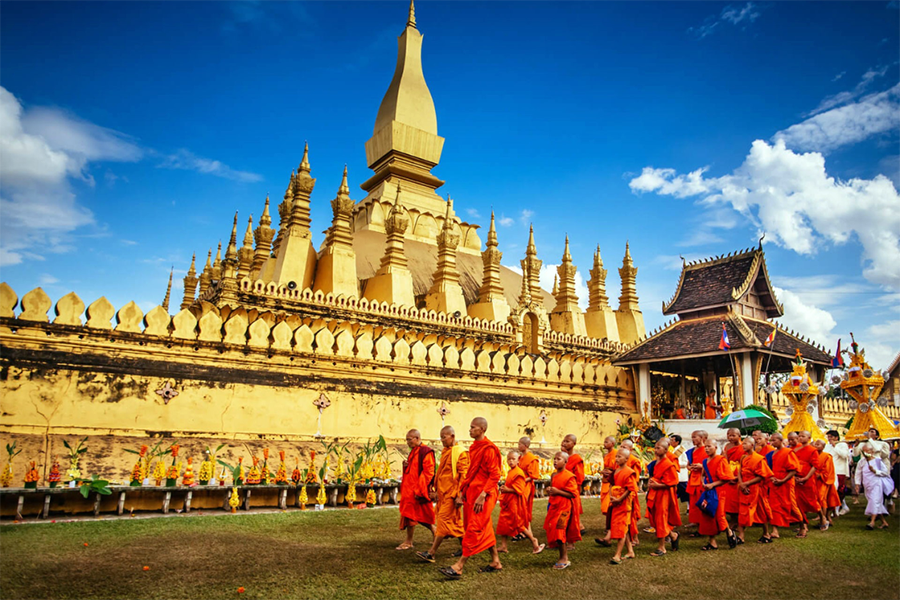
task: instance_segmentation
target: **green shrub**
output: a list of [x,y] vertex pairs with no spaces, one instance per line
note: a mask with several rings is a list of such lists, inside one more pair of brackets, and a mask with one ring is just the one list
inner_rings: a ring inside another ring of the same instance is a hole
[[745,409],[750,409],[759,411],[768,416],[773,420],[767,421],[762,424],[746,428],[741,428],[741,435],[748,435],[757,430],[770,434],[777,432],[779,429],[779,425],[777,419],[766,407],[758,405],[750,405],[745,407]]

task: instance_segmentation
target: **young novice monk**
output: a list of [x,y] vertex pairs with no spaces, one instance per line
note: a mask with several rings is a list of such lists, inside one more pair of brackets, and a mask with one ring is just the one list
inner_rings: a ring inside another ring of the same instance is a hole
[[507,462],[509,469],[505,482],[500,488],[500,513],[497,526],[497,534],[502,538],[498,547],[498,553],[508,553],[508,539],[523,532],[533,544],[533,553],[537,554],[543,550],[544,546],[539,544],[526,523],[527,513],[528,483],[524,471],[518,466],[520,455],[518,451],[513,450],[508,453]]
[[613,474],[612,485],[610,492],[610,507],[609,511],[610,533],[612,539],[617,541],[616,553],[609,562],[614,565],[621,564],[623,546],[627,551],[626,558],[634,558],[634,553],[629,533],[631,524],[633,509],[633,501],[637,495],[637,473],[626,465],[631,455],[630,451],[626,448],[619,448],[616,457],[617,468]]
[[648,485],[649,489],[647,494],[646,503],[651,525],[655,530],[658,542],[658,548],[650,556],[662,556],[666,554],[665,543],[667,538],[671,538],[672,550],[678,550],[679,544],[679,535],[674,531],[674,527],[682,524],[676,492],[676,487],[678,483],[678,469],[677,462],[673,462],[669,455],[669,442],[667,438],[662,438],[655,443],[654,451],[657,459]]
[[708,536],[708,543],[700,548],[709,551],[718,549],[716,538],[719,533],[725,530],[729,546],[733,548],[736,544],[736,538],[729,526],[725,516],[726,506],[721,490],[732,480],[736,478],[726,457],[718,454],[718,448],[713,440],[707,438],[705,446],[707,457],[702,464],[704,468],[702,483],[704,490],[716,490],[718,495],[718,506],[714,515],[701,510],[698,531],[701,535]]
[[763,535],[758,541],[762,543],[771,543],[772,539],[769,532],[769,524],[771,520],[770,511],[765,495],[766,482],[773,474],[765,459],[755,451],[755,441],[749,436],[743,440],[744,454],[741,459],[741,464],[739,472],[739,495],[740,509],[738,525],[738,544],[744,544],[745,528],[760,522],[763,526]]
[[[575,500],[578,494],[578,485],[575,475],[566,469],[567,462],[570,458],[567,453],[560,451],[555,454],[554,459],[555,474],[551,477],[551,483],[547,490],[549,498],[547,515],[544,522],[544,527],[547,537],[547,545],[559,547],[559,561],[552,567],[556,569],[564,569],[570,566],[568,555],[569,544],[573,544],[581,538]],[[534,553],[539,553],[542,547],[536,548]]]
[[819,500],[821,508],[825,515],[825,520],[820,525],[821,530],[827,530],[836,514],[836,510],[841,504],[835,483],[836,477],[832,455],[824,451],[827,443],[821,440],[816,440],[812,444],[819,453],[818,466],[816,474],[819,486]]

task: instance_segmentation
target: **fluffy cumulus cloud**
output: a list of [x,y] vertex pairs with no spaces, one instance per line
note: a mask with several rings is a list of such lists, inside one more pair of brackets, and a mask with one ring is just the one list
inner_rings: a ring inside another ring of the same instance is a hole
[[857,179],[842,181],[828,175],[822,153],[796,153],[785,146],[784,140],[780,139],[773,144],[760,140],[755,141],[743,164],[730,174],[716,178],[704,178],[702,169],[683,176],[670,169],[645,168],[640,176],[629,182],[633,192],[650,192],[682,198],[699,196],[701,204],[710,207],[730,206],[749,219],[779,245],[806,255],[813,255],[822,241],[841,245],[856,238],[863,247],[864,276],[870,281],[900,290],[900,196],[891,180],[880,175],[871,180]]
[[827,347],[833,344],[833,331],[837,324],[835,319],[830,312],[815,305],[807,303],[801,295],[792,291],[775,286],[774,291],[784,309],[784,316],[779,320],[782,325],[799,332],[806,337]]

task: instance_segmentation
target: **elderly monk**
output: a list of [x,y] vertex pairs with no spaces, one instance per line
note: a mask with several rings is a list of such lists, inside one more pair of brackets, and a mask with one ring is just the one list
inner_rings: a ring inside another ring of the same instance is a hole
[[701,509],[698,527],[698,534],[709,537],[707,544],[701,547],[701,550],[709,551],[718,549],[716,537],[720,533],[725,530],[729,546],[733,548],[736,544],[736,538],[725,517],[725,504],[719,491],[725,488],[730,481],[736,478],[727,458],[718,454],[718,449],[714,441],[707,439],[704,448],[708,458],[703,462],[703,491],[717,490],[718,504],[714,514]]
[[507,454],[507,462],[509,470],[505,480],[500,489],[500,512],[497,527],[497,535],[503,537],[498,548],[498,553],[507,553],[509,538],[523,533],[532,542],[534,554],[540,553],[544,548],[532,534],[526,522],[527,513],[526,506],[528,487],[525,474],[519,466],[520,453],[514,449]]
[[840,506],[841,502],[835,485],[836,477],[833,458],[829,453],[825,452],[826,442],[822,440],[817,440],[812,443],[819,454],[816,476],[818,480],[819,491],[818,496],[820,506],[825,516],[825,520],[820,523],[820,530],[825,531],[832,523],[836,508]]
[[819,513],[820,523],[826,522],[818,497],[818,489],[816,475],[819,457],[818,452],[810,443],[811,436],[809,431],[799,431],[797,437],[797,445],[793,448],[799,463],[799,469],[795,478],[796,484],[796,497],[799,510],[801,514],[801,527],[796,537],[805,538],[808,534],[808,522],[807,513],[812,512]]
[[767,490],[768,499],[771,510],[771,528],[770,535],[774,540],[780,537],[778,527],[789,527],[791,523],[799,521],[799,511],[796,504],[794,478],[799,468],[799,463],[794,452],[785,445],[783,435],[776,432],[770,436],[770,441],[775,450],[765,458],[774,475],[769,479]]
[[477,417],[471,421],[469,432],[474,441],[469,448],[469,469],[460,487],[460,493],[455,502],[464,507],[464,533],[462,543],[462,555],[456,563],[439,571],[448,578],[457,579],[461,577],[465,565],[470,557],[485,550],[490,550],[491,562],[480,570],[484,572],[494,572],[502,570],[493,529],[491,513],[497,501],[498,493],[498,485],[501,475],[501,453],[498,447],[485,436],[488,426],[487,420],[482,417]]
[[413,548],[413,537],[416,524],[421,524],[435,534],[435,514],[431,496],[435,467],[434,451],[422,444],[419,430],[411,429],[406,436],[406,442],[411,451],[403,464],[403,473],[400,490],[400,529],[406,531],[406,540],[395,549],[402,550]]
[[724,448],[723,453],[724,458],[728,461],[729,467],[734,475],[734,479],[724,484],[719,488],[720,492],[719,495],[720,503],[724,503],[724,508],[726,515],[734,515],[735,523],[736,528],[736,520],[739,513],[739,494],[737,486],[737,478],[736,473],[739,468],[740,460],[744,453],[740,430],[736,428],[732,428],[727,430],[727,442]]
[[[707,431],[702,430],[696,430],[692,432],[691,437],[694,447],[687,451],[689,478],[686,490],[690,496],[688,516],[688,523],[699,524],[701,510],[696,505],[703,491],[702,475],[703,471],[702,463],[707,457],[705,449],[705,443],[708,437]],[[689,537],[699,537],[700,533],[694,533]]]
[[679,537],[673,528],[682,524],[676,492],[678,481],[678,469],[677,458],[674,462],[669,452],[669,442],[667,438],[662,438],[655,443],[654,452],[657,457],[651,478],[648,483],[648,491],[646,500],[648,515],[652,526],[655,530],[658,542],[658,548],[650,556],[661,556],[666,554],[665,543],[667,538],[671,538],[672,550],[678,550],[679,544]]
[[622,563],[622,549],[628,550],[625,558],[634,558],[634,553],[630,533],[633,514],[633,507],[632,503],[638,493],[637,473],[627,466],[631,453],[629,449],[622,447],[617,451],[616,460],[617,467],[613,474],[612,485],[610,489],[610,504],[609,515],[611,539],[617,540],[616,551],[609,564],[618,565]]
[[738,482],[740,509],[737,533],[738,544],[743,544],[745,540],[745,529],[760,522],[763,526],[763,535],[758,541],[762,543],[771,543],[772,539],[769,532],[769,524],[768,505],[765,498],[766,480],[773,475],[765,459],[755,451],[756,444],[754,439],[749,436],[743,440],[744,455],[741,459],[740,468],[738,472]]
[[564,569],[570,566],[568,555],[569,546],[581,539],[576,512],[575,499],[578,495],[578,485],[574,474],[568,470],[566,466],[570,457],[565,452],[561,451],[554,455],[554,464],[555,472],[551,478],[550,485],[547,489],[548,501],[548,509],[544,524],[548,545],[559,547],[559,560],[554,564],[553,569]]
[[564,438],[561,444],[561,451],[567,453],[568,459],[566,470],[570,471],[575,476],[579,489],[579,494],[575,497],[574,501],[576,508],[575,515],[576,521],[579,531],[583,531],[580,518],[583,510],[580,494],[585,477],[585,471],[584,462],[581,456],[575,453],[574,449],[577,442],[577,437],[573,434],[567,434]]
[[[518,467],[524,472],[528,486],[528,493],[526,499],[526,513],[527,533],[532,533],[533,507],[533,503],[535,495],[535,481],[540,479],[540,465],[539,460],[530,450],[531,439],[525,435],[518,442],[518,450],[520,454]],[[521,535],[519,539],[524,539],[527,535]]]
[[432,493],[432,498],[437,502],[435,539],[429,551],[416,553],[419,558],[428,562],[434,563],[437,550],[445,538],[463,538],[462,510],[456,503],[461,483],[467,473],[469,461],[468,453],[457,444],[453,427],[445,426],[439,431],[443,448],[435,479],[435,489]]

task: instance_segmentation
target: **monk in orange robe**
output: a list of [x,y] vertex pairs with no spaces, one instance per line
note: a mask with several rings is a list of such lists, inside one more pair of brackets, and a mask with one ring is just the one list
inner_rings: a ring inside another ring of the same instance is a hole
[[759,539],[759,543],[772,543],[768,524],[770,519],[766,513],[767,507],[765,499],[766,480],[773,475],[765,459],[755,451],[755,442],[751,436],[743,439],[744,455],[741,459],[738,482],[740,509],[737,532],[738,544],[744,543],[745,528],[758,523],[763,525],[764,535]]
[[474,441],[469,449],[469,469],[460,487],[460,493],[455,502],[464,507],[464,532],[462,544],[462,556],[451,566],[440,569],[441,573],[452,579],[460,578],[466,563],[470,557],[488,549],[491,555],[491,562],[480,570],[486,572],[493,572],[503,570],[497,549],[491,514],[497,501],[499,480],[501,475],[501,453],[498,447],[486,437],[488,422],[482,417],[477,417],[471,422],[469,432]]
[[[727,460],[731,470],[734,475],[734,479],[722,485],[719,489],[719,496],[720,502],[724,504],[726,516],[730,514],[736,519],[739,513],[739,494],[737,486],[737,478],[736,473],[739,468],[740,460],[744,453],[741,437],[740,429],[732,428],[727,431],[727,442],[724,448],[723,456]],[[734,522],[736,528],[736,520]]]
[[534,554],[540,553],[544,548],[532,534],[526,520],[527,516],[527,509],[526,505],[528,490],[528,485],[525,474],[519,466],[520,453],[514,450],[508,453],[507,460],[509,471],[503,484],[500,488],[500,512],[497,527],[497,533],[502,539],[498,548],[498,553],[507,553],[509,538],[523,533],[532,542]]
[[659,439],[654,448],[654,452],[657,458],[652,475],[648,483],[648,491],[646,501],[649,518],[658,540],[658,548],[650,556],[661,556],[666,554],[665,544],[667,537],[671,539],[672,549],[677,551],[679,546],[679,535],[674,531],[674,527],[682,524],[676,492],[678,481],[678,472],[677,459],[673,462],[674,455],[669,452],[669,442],[667,438]]
[[401,518],[399,528],[406,531],[406,540],[395,549],[402,550],[413,548],[413,537],[416,524],[421,524],[435,534],[435,514],[431,496],[435,471],[434,451],[422,444],[419,431],[414,429],[407,432],[406,439],[410,452],[403,464],[403,474],[401,482],[399,506]]
[[712,440],[707,439],[704,448],[708,457],[703,464],[703,491],[717,490],[718,504],[714,514],[700,509],[700,520],[698,524],[698,533],[709,538],[707,544],[700,548],[707,551],[718,549],[716,536],[725,530],[729,546],[733,548],[736,544],[736,538],[725,517],[725,504],[719,491],[725,488],[727,483],[737,478],[725,456],[719,455],[717,446]]
[[548,546],[557,546],[559,550],[559,560],[554,564],[553,569],[564,569],[570,566],[568,555],[569,546],[581,539],[581,535],[576,512],[575,499],[578,495],[578,486],[575,475],[566,468],[570,456],[561,451],[554,455],[554,467],[556,471],[552,476],[550,485],[546,491],[549,497],[547,514],[544,523]]
[[[640,543],[638,537],[639,532],[638,525],[641,518],[641,507],[639,498],[636,493],[632,500],[633,512],[633,516],[630,523],[630,533],[632,546],[636,546]],[[640,458],[638,458],[634,452],[634,443],[630,438],[622,441],[622,447],[628,449],[630,453],[626,465],[635,472],[638,482],[644,466]]]
[[819,458],[816,477],[818,478],[819,493],[818,497],[820,505],[827,519],[820,524],[820,529],[825,532],[832,524],[832,520],[836,515],[834,510],[842,504],[835,486],[836,475],[832,456],[825,451],[826,442],[822,440],[816,440],[813,444],[819,454]]
[[[705,449],[705,443],[708,438],[707,432],[703,430],[695,430],[691,436],[694,447],[687,451],[689,478],[687,483],[686,490],[690,497],[689,504],[688,519],[689,523],[699,524],[701,510],[695,505],[703,491],[702,475],[703,471],[702,463],[707,457]],[[691,534],[691,537],[699,537],[699,533],[695,534]]]
[[756,452],[765,458],[771,452],[775,449],[769,442],[770,438],[769,434],[759,430],[752,431],[752,436],[755,442]]
[[611,547],[610,526],[610,522],[608,517],[609,511],[610,496],[609,492],[613,478],[613,474],[617,467],[616,462],[616,439],[612,436],[607,436],[604,440],[603,445],[605,453],[603,458],[603,462],[601,490],[601,512],[607,516],[606,523],[606,535],[602,538],[595,538],[595,542],[600,546],[607,547]]
[[622,550],[626,549],[627,553],[625,558],[634,558],[634,553],[630,536],[631,522],[633,515],[633,500],[638,493],[637,473],[626,465],[631,454],[629,449],[621,447],[616,454],[616,461],[617,467],[613,474],[612,483],[610,490],[610,501],[609,516],[611,539],[617,540],[616,551],[609,564],[617,565],[623,563]]
[[437,550],[445,538],[462,538],[464,530],[461,509],[456,503],[460,485],[466,474],[469,462],[468,453],[456,443],[455,432],[452,426],[445,426],[439,431],[443,448],[435,479],[435,488],[432,492],[432,499],[437,501],[435,538],[430,550],[416,553],[419,558],[428,562],[434,563]]
[[807,513],[814,512],[819,514],[821,524],[826,521],[818,499],[818,491],[816,473],[818,466],[818,452],[810,443],[811,437],[809,431],[800,431],[797,435],[797,444],[793,450],[799,463],[799,468],[796,478],[796,499],[801,517],[801,526],[797,537],[804,538],[808,535],[808,522]]
[[715,392],[710,392],[707,396],[705,402],[704,419],[709,420],[714,420],[717,418],[717,414],[716,409],[718,408],[718,404],[716,400]]
[[518,442],[518,450],[520,454],[519,466],[525,474],[527,485],[528,483],[528,494],[526,500],[526,521],[529,532],[533,532],[532,528],[533,512],[533,503],[536,489],[534,482],[540,478],[540,465],[539,460],[530,450],[531,439],[525,435]]
[[580,517],[583,512],[583,508],[580,495],[585,477],[585,471],[584,462],[581,456],[575,453],[574,449],[577,442],[577,437],[573,434],[568,434],[564,438],[561,444],[561,451],[565,452],[569,456],[566,469],[574,475],[579,488],[579,493],[574,500],[576,509],[575,516],[580,531],[582,530]]
[[770,436],[770,442],[775,450],[765,457],[774,475],[768,480],[767,495],[771,512],[771,529],[770,534],[773,540],[780,538],[778,527],[789,527],[791,523],[799,521],[799,516],[794,491],[794,478],[799,468],[795,453],[785,446],[782,434],[775,433]]

